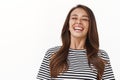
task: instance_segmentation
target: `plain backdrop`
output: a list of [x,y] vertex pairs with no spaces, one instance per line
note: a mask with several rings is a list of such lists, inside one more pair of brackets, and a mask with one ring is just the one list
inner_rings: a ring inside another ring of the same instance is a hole
[[120,75],[119,77],[120,71],[120,61],[119,63],[120,57],[120,46],[119,48],[120,42],[120,19],[119,0],[0,0],[0,80],[36,80],[36,77],[40,66],[45,54],[48,49],[52,47],[61,45],[61,37],[60,39],[61,30],[63,26],[66,16],[70,9],[78,4],[82,4],[87,6],[92,9],[94,13],[96,18],[99,35],[100,41],[100,49],[104,50],[108,53],[113,70],[116,80],[120,80]]

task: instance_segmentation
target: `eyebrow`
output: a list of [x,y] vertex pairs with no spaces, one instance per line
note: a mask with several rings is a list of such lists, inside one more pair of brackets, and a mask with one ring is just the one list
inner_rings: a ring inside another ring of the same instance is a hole
[[[89,17],[87,15],[83,15],[82,17]],[[72,14],[74,15],[70,15],[73,16],[79,16],[76,14]]]

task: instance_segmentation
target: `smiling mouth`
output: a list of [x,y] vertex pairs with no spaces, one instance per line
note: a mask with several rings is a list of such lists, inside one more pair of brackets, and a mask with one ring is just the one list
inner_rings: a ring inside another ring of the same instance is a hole
[[80,32],[84,30],[84,28],[79,26],[75,26],[73,29],[78,32]]

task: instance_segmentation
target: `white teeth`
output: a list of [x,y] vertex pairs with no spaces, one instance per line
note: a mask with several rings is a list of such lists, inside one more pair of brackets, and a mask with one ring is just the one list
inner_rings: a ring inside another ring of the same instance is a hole
[[75,30],[83,30],[83,28],[81,27],[74,27]]
[[83,29],[80,27],[75,27],[75,29]]

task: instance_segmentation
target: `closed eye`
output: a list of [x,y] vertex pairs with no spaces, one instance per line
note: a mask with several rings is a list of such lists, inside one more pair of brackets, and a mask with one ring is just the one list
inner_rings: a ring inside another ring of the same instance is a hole
[[84,21],[89,21],[89,19],[81,19]]
[[71,19],[75,20],[78,19],[74,17]]

